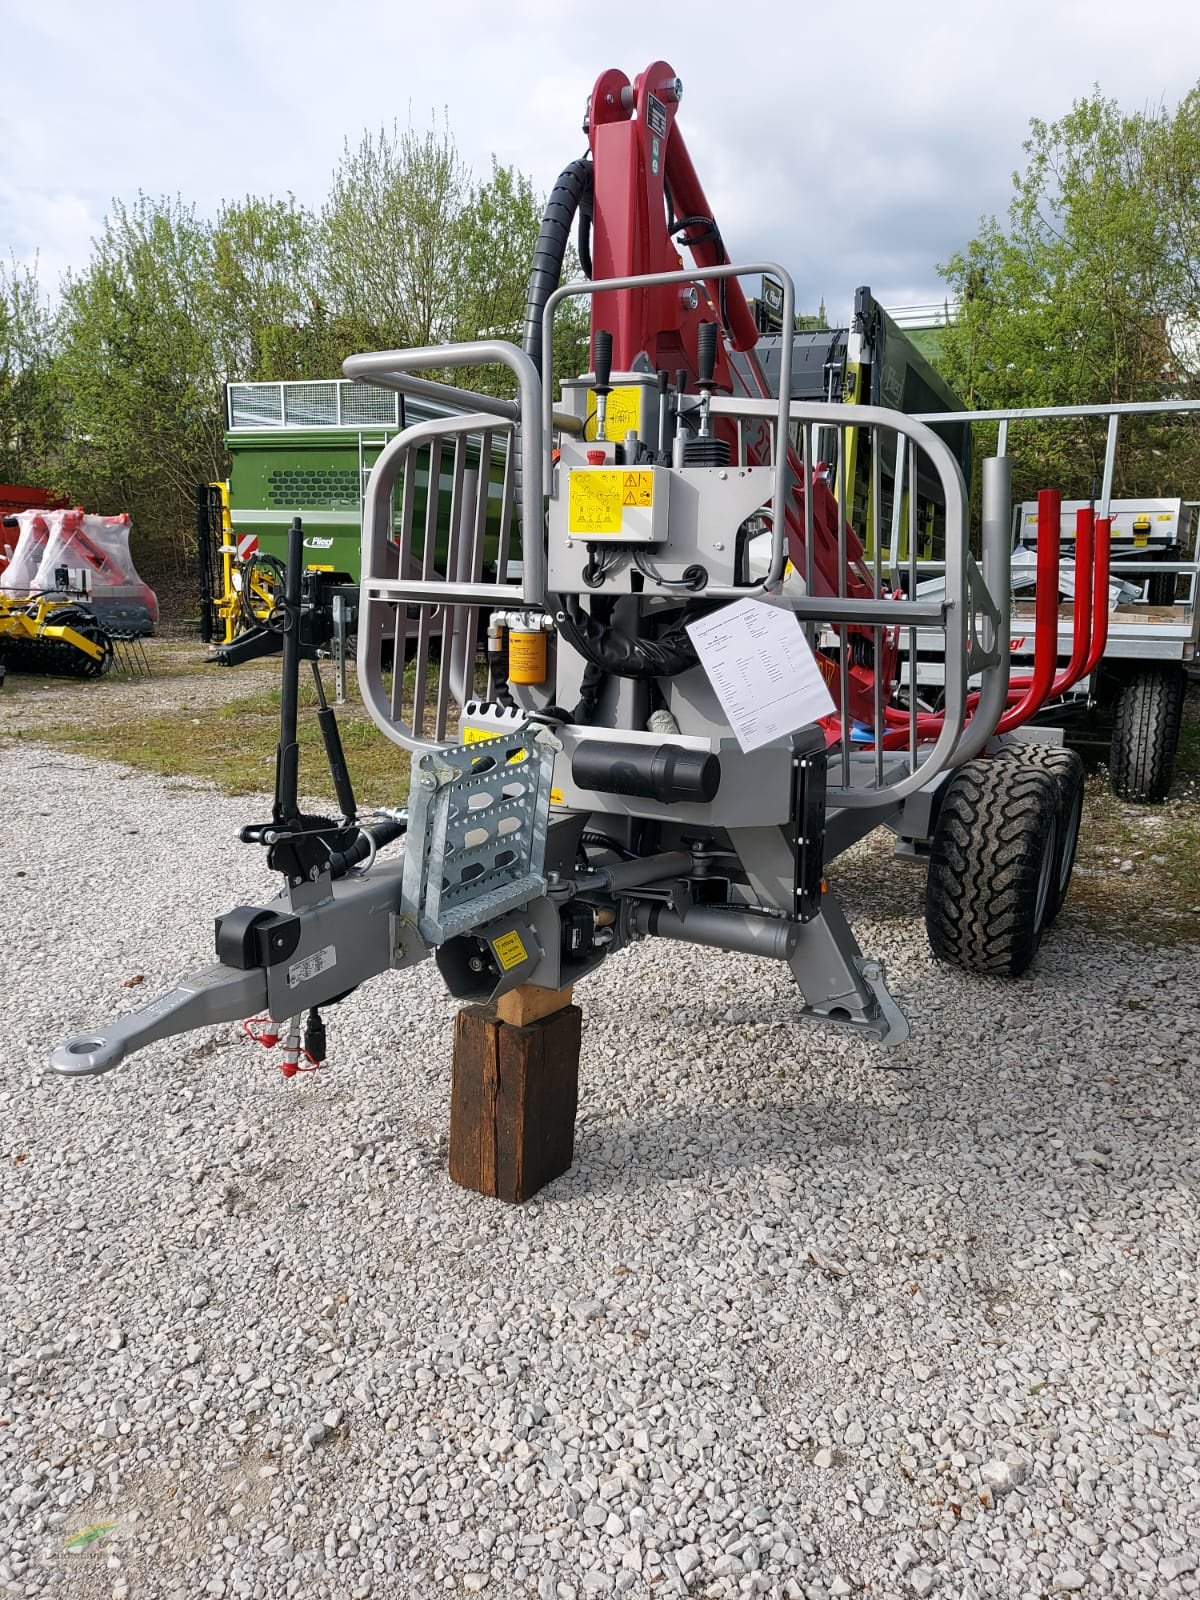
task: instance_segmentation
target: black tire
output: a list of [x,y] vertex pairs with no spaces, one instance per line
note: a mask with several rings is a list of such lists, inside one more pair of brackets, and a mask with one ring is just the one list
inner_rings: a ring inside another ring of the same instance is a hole
[[1046,909],[1045,926],[1052,927],[1067,897],[1077,850],[1083,808],[1084,770],[1081,758],[1073,751],[1060,746],[1033,744],[1016,744],[1002,747],[999,757],[1020,760],[1049,773],[1056,785],[1058,834],[1054,876]]
[[1030,967],[1045,931],[1057,853],[1057,786],[1049,773],[1034,765],[1012,760],[974,760],[955,773],[944,794],[933,837],[926,891],[926,928],[935,957],[974,974],[1015,977]]
[[1147,803],[1162,803],[1170,789],[1181,722],[1186,683],[1184,669],[1174,665],[1145,666],[1121,688],[1117,696],[1110,752],[1110,779],[1114,793],[1124,800]]
[[[1174,573],[1156,574],[1149,576],[1146,589],[1147,601],[1151,606],[1162,607],[1169,607],[1174,604],[1177,590],[1177,575]],[[1171,560],[1177,559],[1172,555]]]

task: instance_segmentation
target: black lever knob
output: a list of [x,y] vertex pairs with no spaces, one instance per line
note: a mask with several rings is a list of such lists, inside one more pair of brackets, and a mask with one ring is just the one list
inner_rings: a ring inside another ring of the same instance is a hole
[[600,329],[595,332],[593,341],[594,359],[595,391],[599,394],[607,394],[611,386],[611,379],[613,348],[612,335],[606,330]]
[[715,322],[706,321],[699,324],[697,346],[698,387],[709,390],[713,387],[717,355],[717,326]]

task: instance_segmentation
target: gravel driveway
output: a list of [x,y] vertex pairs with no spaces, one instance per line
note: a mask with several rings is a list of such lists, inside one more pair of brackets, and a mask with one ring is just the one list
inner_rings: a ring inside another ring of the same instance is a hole
[[796,994],[769,963],[654,942],[621,956],[577,991],[586,1022],[575,1168],[527,1206],[512,1210],[456,1189],[444,1173],[451,1007],[431,965],[369,986],[329,1013],[330,1067],[288,1083],[231,1027],[154,1047],[108,1078],[68,1084],[42,1069],[47,1049],[66,1034],[132,1006],[210,958],[212,915],[268,890],[261,857],[231,838],[261,807],[32,746],[0,764],[6,887],[0,1214],[0,1593],[79,1597],[299,1596],[738,1596],[1180,1596],[1200,1593],[1200,1443],[1196,1095],[1200,950],[1148,951],[1064,922],[1026,981],[973,981],[933,966],[918,921],[919,873],[879,865],[838,875],[863,946],[884,959],[914,1036],[894,1053],[794,1022]]

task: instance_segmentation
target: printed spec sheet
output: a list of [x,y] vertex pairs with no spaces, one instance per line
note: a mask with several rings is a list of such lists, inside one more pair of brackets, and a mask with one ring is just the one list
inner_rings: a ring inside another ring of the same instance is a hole
[[687,626],[701,663],[743,751],[750,752],[835,712],[835,705],[795,614],[784,607],[749,598],[734,603]]

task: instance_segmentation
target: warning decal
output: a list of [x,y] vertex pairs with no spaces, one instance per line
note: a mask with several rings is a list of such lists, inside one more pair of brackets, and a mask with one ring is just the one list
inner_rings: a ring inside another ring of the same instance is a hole
[[491,941],[492,948],[503,971],[509,971],[525,962],[528,958],[528,953],[519,935],[514,929]]
[[650,507],[653,502],[653,474],[649,471],[630,471],[622,474],[622,504],[626,506],[635,506]]
[[620,534],[622,526],[622,481],[625,474],[618,470],[606,469],[573,469],[569,476],[568,532],[577,535]]

